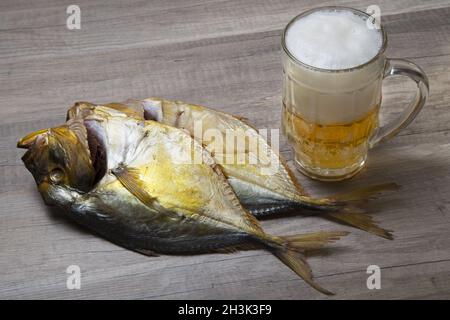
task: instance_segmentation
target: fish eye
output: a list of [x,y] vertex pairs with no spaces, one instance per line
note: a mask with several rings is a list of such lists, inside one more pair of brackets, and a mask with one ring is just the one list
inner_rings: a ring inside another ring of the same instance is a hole
[[64,174],[63,170],[59,168],[56,168],[51,171],[49,177],[50,175],[50,180],[54,183],[60,183],[64,176]]

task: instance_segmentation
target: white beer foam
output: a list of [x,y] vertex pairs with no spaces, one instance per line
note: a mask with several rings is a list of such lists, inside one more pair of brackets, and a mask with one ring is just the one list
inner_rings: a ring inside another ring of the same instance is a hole
[[351,68],[362,64],[370,60],[377,55],[382,45],[382,35],[380,30],[374,28],[370,29],[367,25],[367,19],[352,12],[348,11],[333,11],[330,10],[314,12],[293,22],[287,31],[286,38],[286,45],[288,50],[300,61],[311,66],[319,68],[337,70]]

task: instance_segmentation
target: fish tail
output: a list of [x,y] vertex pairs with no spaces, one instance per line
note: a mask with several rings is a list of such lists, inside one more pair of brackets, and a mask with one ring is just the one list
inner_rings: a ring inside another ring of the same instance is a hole
[[[385,229],[379,226],[372,216],[366,213],[359,212],[345,211],[334,212],[324,214],[331,219],[329,220],[334,220],[340,223],[346,224],[359,229],[373,234],[389,240],[393,240],[394,238],[392,230]],[[352,207],[347,207],[343,210],[352,210]]]
[[349,202],[365,202],[369,200],[377,198],[380,194],[389,191],[396,191],[400,189],[400,185],[393,183],[386,183],[382,184],[365,187],[359,188],[348,192],[336,194],[328,198],[336,201],[348,203]]
[[367,201],[375,198],[383,192],[388,191],[397,190],[401,187],[395,183],[386,183],[357,189],[346,193],[342,193],[331,196],[324,199],[315,199],[303,196],[299,201],[299,206],[306,204],[313,210],[322,214],[329,219],[357,228],[384,238],[392,240],[393,238],[392,230],[388,230],[380,227],[371,215],[367,214],[363,208]]
[[328,198],[329,204],[333,205],[337,208],[337,212],[330,212],[325,214],[331,219],[360,229],[387,239],[393,240],[392,230],[387,230],[378,226],[377,222],[368,214],[361,209],[360,206],[369,200],[374,199],[383,192],[397,190],[401,187],[395,183],[387,183],[361,188],[345,193],[335,195]]
[[299,276],[308,284],[315,289],[320,292],[326,295],[334,295],[334,293],[328,290],[323,287],[313,279],[312,271],[303,254],[290,250],[273,250],[272,253],[281,261]]
[[386,183],[357,189],[346,193],[342,193],[319,199],[304,195],[300,195],[289,201],[281,202],[275,205],[270,205],[266,207],[259,205],[252,207],[247,207],[250,211],[257,219],[276,218],[283,214],[306,213],[315,214],[340,223],[345,224],[390,240],[394,238],[391,230],[381,228],[374,219],[370,215],[366,213],[364,208],[367,201],[375,198],[382,193],[386,191],[398,190],[401,187],[395,183]]
[[284,245],[299,251],[303,252],[309,250],[321,249],[326,245],[338,240],[342,237],[347,236],[350,232],[342,231],[323,231],[317,232],[288,236],[279,237]]
[[274,255],[313,288],[326,295],[333,295],[334,293],[324,288],[313,279],[312,271],[304,256],[304,252],[310,249],[314,249],[321,248],[327,244],[347,235],[349,232],[317,232],[313,233],[305,234],[281,237],[275,237],[267,236],[265,242],[270,252]]

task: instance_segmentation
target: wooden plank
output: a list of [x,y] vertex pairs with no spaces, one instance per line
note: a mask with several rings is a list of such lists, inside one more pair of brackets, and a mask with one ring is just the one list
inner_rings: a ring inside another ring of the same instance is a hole
[[[103,286],[116,287],[113,297],[132,297],[134,290],[146,297],[156,297],[198,289],[199,293],[213,284],[264,279],[284,283],[295,276],[267,253],[258,251],[229,255],[207,255],[188,257],[169,257],[149,258],[118,248],[79,229],[46,208],[41,202],[30,180],[29,187],[22,189],[21,193],[14,191],[3,192],[0,196],[2,219],[0,248],[2,253],[1,265],[3,285],[0,289],[0,296],[7,297],[16,292],[25,297],[104,297],[112,292]],[[396,241],[389,241],[352,230],[353,235],[339,242],[328,255],[311,258],[311,264],[319,278],[341,272],[355,272],[363,270],[370,264],[377,264],[383,267],[449,260],[450,252],[447,245],[450,237],[447,231],[450,226],[449,214],[448,187],[450,152],[449,145],[424,144],[416,146],[416,152],[409,146],[392,147],[387,150],[374,150],[368,169],[350,183],[341,183],[340,188],[395,180],[404,187],[401,191],[382,200],[373,202],[371,206],[379,221],[383,221],[383,225],[395,230]],[[289,234],[314,230],[350,229],[314,217],[307,218],[294,217],[281,220],[266,221],[264,225],[267,230],[275,234]],[[79,264],[86,273],[86,288],[76,294],[64,289],[65,269],[69,264]],[[300,289],[296,286],[290,287],[285,296],[302,294],[306,297],[321,297],[310,289]],[[323,193],[339,187],[313,183],[302,178],[309,188]],[[265,281],[267,296],[259,289],[260,298],[271,297],[272,282]],[[344,285],[348,278],[344,277],[329,287],[337,289]],[[359,297],[371,297],[372,291],[358,292]],[[209,293],[220,296],[221,288],[216,286]],[[21,265],[20,273],[8,266]],[[136,283],[149,284],[136,287]],[[434,186],[441,186],[427,193]],[[34,237],[30,244],[30,232]],[[20,194],[21,202],[15,201]],[[22,278],[29,280],[23,283]]]
[[[401,297],[405,299],[450,299],[450,261],[441,261],[441,262],[381,268],[381,290],[368,290],[366,284],[368,275],[365,270],[327,276],[319,278],[320,282],[331,288],[336,288],[337,295],[329,299],[397,299]],[[269,276],[249,280],[244,282],[214,283],[213,288],[195,289],[189,292],[180,292],[159,296],[149,296],[145,298],[160,299],[227,299],[231,294],[236,299],[306,299],[323,298],[319,295],[310,295],[304,283],[293,278],[280,281],[272,281]]]
[[[136,48],[164,44],[251,33],[282,29],[295,14],[317,6],[316,2],[311,0],[303,1],[290,0],[286,1],[271,0],[267,1],[256,1],[250,5],[245,1],[240,0],[228,1],[195,1],[191,4],[179,0],[175,2],[161,1],[154,2],[133,1],[128,6],[120,2],[114,5],[111,1],[94,2],[85,0],[78,2],[82,11],[82,26],[80,31],[67,30],[65,24],[67,4],[41,7],[37,4],[28,10],[24,8],[9,13],[6,9],[0,19],[0,36],[0,56],[4,59],[26,60],[32,56],[81,53],[112,50],[126,46]],[[418,0],[385,1],[378,2],[383,15],[447,7],[449,3],[445,0],[426,2]],[[369,0],[360,1],[352,0],[346,0],[339,3],[363,10],[374,3]],[[323,1],[322,5],[336,5],[335,1]]]
[[[248,117],[258,128],[278,128],[280,121],[280,77],[279,52],[268,39],[260,41],[245,41],[250,46],[244,50],[245,54],[237,57],[231,62],[224,62],[218,65],[212,60],[201,63],[197,59],[182,63],[179,68],[176,62],[164,64],[164,72],[142,72],[138,71],[146,64],[156,69],[159,63],[163,65],[162,58],[150,63],[146,61],[145,55],[134,55],[131,64],[121,60],[113,77],[123,77],[115,80],[87,79],[85,84],[75,80],[84,77],[84,69],[77,72],[76,65],[72,65],[69,70],[52,72],[52,78],[41,82],[44,88],[52,88],[46,93],[41,93],[45,90],[39,86],[39,70],[25,78],[25,73],[16,79],[11,79],[0,92],[6,101],[2,102],[4,108],[0,110],[0,116],[6,120],[0,124],[0,150],[4,156],[0,159],[1,165],[21,165],[20,157],[23,152],[13,147],[18,138],[34,130],[58,125],[63,121],[68,106],[76,100],[85,100],[99,102],[120,101],[132,97],[144,97],[153,95],[181,99],[197,103],[201,103]],[[400,134],[408,134],[432,131],[442,131],[448,129],[449,113],[445,111],[450,94],[447,89],[450,84],[449,69],[450,55],[434,57],[413,59],[423,67],[430,78],[431,96],[424,110],[412,125]],[[389,80],[385,87],[384,103],[387,119],[391,119],[410,101],[413,88],[404,79]],[[103,65],[97,66],[95,62],[85,60],[83,64],[87,66],[96,73],[101,73]],[[63,63],[49,62],[55,70],[63,69]],[[124,73],[127,68],[136,77],[130,81]],[[30,95],[19,95],[23,87],[27,87]],[[191,54],[192,50],[182,50],[181,55]],[[224,46],[217,50],[229,54]],[[259,49],[266,53],[251,55]],[[35,112],[38,107],[42,114],[38,117]],[[273,113],[272,117],[266,117],[267,113]],[[68,75],[74,73],[73,78]]]
[[[58,112],[54,117],[62,118],[68,105],[78,100],[108,101],[121,100],[131,97],[143,97],[155,95],[183,99],[243,113],[241,105],[245,104],[246,108],[279,106],[280,76],[279,32],[271,31],[266,33],[237,36],[141,49],[124,49],[112,52],[89,55],[80,54],[70,59],[65,57],[44,59],[38,58],[18,66],[13,63],[1,62],[7,80],[0,89],[0,103],[5,107],[0,110],[2,117],[11,116],[9,123],[35,120],[36,100],[40,102],[39,109],[43,112],[49,110]],[[426,27],[420,29],[421,14],[411,15],[402,22],[418,26],[417,30],[413,32],[414,42],[409,39],[403,40],[403,30],[396,34],[395,22],[392,27],[387,23],[391,40],[389,54],[395,57],[410,56],[417,57],[433,55],[439,56],[450,53],[450,24],[442,23],[450,14],[450,10],[446,9],[427,12],[429,20],[441,21],[432,28]],[[430,59],[429,63],[433,65],[436,79],[431,77],[433,91],[440,88],[442,81],[448,81],[448,57],[443,56],[438,59]],[[428,40],[432,36],[441,40],[430,46]],[[247,88],[241,87],[244,82],[253,94],[249,97]],[[27,95],[22,94],[23,88],[27,88]],[[400,92],[398,96],[403,97],[405,92]],[[20,108],[20,113],[15,112],[16,108]],[[259,113],[249,109],[249,113]],[[419,63],[423,60],[415,59]]]
[[[0,3],[0,217],[0,298],[176,298],[180,299],[197,298],[322,298],[266,251],[252,251],[226,255],[170,256],[150,258],[122,249],[81,229],[69,221],[58,211],[44,205],[29,174],[20,161],[23,151],[15,148],[16,139],[32,130],[57,125],[64,119],[66,108],[76,100],[99,102],[119,101],[132,97],[140,98],[155,95],[201,103],[246,116],[260,128],[279,128],[281,72],[279,42],[281,29],[293,13],[317,5],[314,1],[256,2],[251,6],[248,1],[155,1],[149,5],[142,1],[131,1],[129,7],[102,1],[80,2],[86,24],[82,33],[72,33],[67,37],[60,2],[36,0],[31,8],[26,2],[5,0]],[[430,79],[431,93],[429,103],[413,124],[391,141],[371,151],[367,169],[351,181],[335,184],[313,182],[295,172],[302,184],[315,195],[323,195],[368,184],[395,181],[403,186],[401,191],[371,203],[371,209],[384,226],[395,230],[396,241],[388,241],[315,217],[294,217],[263,222],[264,228],[275,234],[290,234],[315,230],[350,229],[352,234],[335,245],[324,255],[311,257],[310,262],[320,283],[340,294],[335,298],[450,298],[449,250],[450,204],[448,199],[450,174],[450,116],[448,112],[450,77],[450,9],[447,1],[403,1],[383,1],[381,5],[390,39],[389,55],[393,57],[410,57],[424,68]],[[385,121],[393,118],[409,100],[412,86],[401,79],[392,79],[384,87]],[[382,291],[370,291],[365,287],[366,269],[371,263],[382,267]],[[80,265],[82,272],[82,290],[66,290],[66,267],[72,264]],[[280,148],[292,167],[292,156],[283,138]],[[345,1],[341,3],[363,8],[368,2]]]

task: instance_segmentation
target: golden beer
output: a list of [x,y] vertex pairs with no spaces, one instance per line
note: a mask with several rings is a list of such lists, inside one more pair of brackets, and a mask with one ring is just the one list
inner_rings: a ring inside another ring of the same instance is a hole
[[295,113],[295,107],[283,105],[282,126],[283,133],[294,148],[295,152],[295,158],[302,162],[302,167],[317,168],[325,168],[336,169],[347,168],[365,161],[369,139],[378,126],[378,114],[379,106],[374,106],[370,112],[362,118],[350,123],[322,124],[307,121],[299,115]]
[[[428,80],[421,69],[409,61],[398,59],[388,59],[384,54],[387,42],[387,36],[382,26],[371,28],[369,15],[356,9],[341,7],[324,7],[308,11],[292,19],[285,28],[282,40],[283,83],[282,100],[282,129],[293,149],[296,167],[307,176],[321,180],[342,180],[353,176],[364,166],[369,148],[391,137],[412,121],[423,106],[428,95]],[[417,84],[417,96],[397,120],[384,126],[379,125],[379,114],[382,97],[382,82],[385,77],[394,75],[406,75]]]

